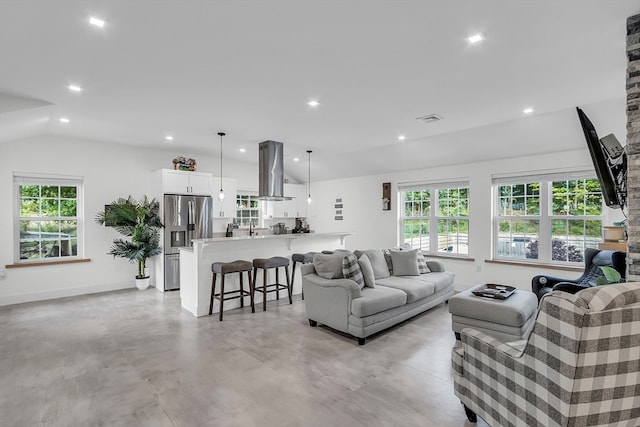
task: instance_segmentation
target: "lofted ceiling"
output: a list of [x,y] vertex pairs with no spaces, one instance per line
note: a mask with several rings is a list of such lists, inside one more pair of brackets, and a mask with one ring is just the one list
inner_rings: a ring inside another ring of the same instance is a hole
[[[312,150],[313,179],[328,179],[584,148],[574,107],[594,105],[595,123],[617,133],[622,142],[625,123],[626,17],[640,13],[640,0],[569,0],[561,1],[477,0],[377,0],[163,1],[149,0],[71,1],[25,0],[0,2],[0,143],[41,135],[58,135],[166,149],[182,154],[218,156],[218,131],[225,131],[225,157],[257,164],[257,144],[267,138],[285,143],[285,173],[303,182],[307,178],[307,150]],[[442,120],[428,125],[415,118],[435,112]],[[482,43],[471,45],[465,39],[479,31],[487,37]],[[91,14],[107,21],[103,29],[87,24]],[[66,88],[70,83],[82,85],[84,91],[75,94]],[[306,104],[313,98],[321,104],[314,109]],[[531,106],[534,112],[525,116],[522,109]],[[63,115],[70,123],[58,122]]]

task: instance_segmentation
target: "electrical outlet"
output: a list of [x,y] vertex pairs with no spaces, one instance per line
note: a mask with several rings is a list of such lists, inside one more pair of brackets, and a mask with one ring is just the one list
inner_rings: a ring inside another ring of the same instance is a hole
[[0,280],[6,279],[7,272],[6,269],[0,269]]
[[481,272],[482,270],[482,269],[481,265],[477,265],[476,268],[476,272]]

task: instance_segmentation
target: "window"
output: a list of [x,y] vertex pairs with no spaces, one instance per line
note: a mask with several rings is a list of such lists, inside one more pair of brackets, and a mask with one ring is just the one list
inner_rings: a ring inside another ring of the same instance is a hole
[[73,177],[55,177],[34,175],[14,174],[16,201],[16,261],[25,262],[66,259],[77,257],[82,254],[82,179]]
[[494,233],[495,255],[497,259],[524,259],[532,262],[551,263],[582,263],[584,250],[590,247],[595,249],[602,240],[602,224],[603,202],[599,182],[587,172],[568,173],[524,177],[502,178],[494,179],[494,189],[496,197],[496,209]]
[[469,189],[467,181],[443,184],[403,184],[399,186],[401,191],[400,198],[403,204],[401,223],[401,243],[408,243],[414,248],[419,248],[426,252],[458,254],[467,255],[469,240]]
[[233,222],[241,227],[245,226],[248,227],[252,224],[256,227],[259,223],[260,219],[260,202],[257,195],[245,194],[238,193],[236,199],[237,210],[236,217]]

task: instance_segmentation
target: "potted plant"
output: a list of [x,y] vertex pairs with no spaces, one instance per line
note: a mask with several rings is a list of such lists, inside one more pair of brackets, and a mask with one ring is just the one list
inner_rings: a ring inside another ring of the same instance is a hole
[[599,286],[610,284],[619,283],[623,282],[622,276],[618,271],[611,267],[605,266],[600,266],[601,271],[603,272],[604,276],[601,276],[596,279],[596,284]]
[[102,225],[112,226],[121,234],[131,239],[115,238],[108,254],[127,259],[133,263],[137,263],[136,285],[141,291],[149,286],[150,278],[146,264],[147,259],[161,253],[163,249],[160,245],[159,229],[163,227],[159,214],[159,203],[154,199],[150,201],[145,195],[142,201],[137,201],[130,195],[127,199],[119,198],[106,206],[104,211],[97,213],[95,220]]

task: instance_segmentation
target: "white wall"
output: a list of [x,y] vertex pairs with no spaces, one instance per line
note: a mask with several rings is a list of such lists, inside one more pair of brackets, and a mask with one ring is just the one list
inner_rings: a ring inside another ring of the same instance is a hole
[[[387,248],[399,243],[399,220],[397,187],[399,182],[411,182],[468,179],[470,183],[470,238],[469,255],[474,261],[449,258],[442,259],[448,269],[456,273],[456,289],[463,290],[480,283],[495,283],[512,285],[530,291],[531,279],[535,274],[548,274],[570,278],[579,276],[579,272],[544,269],[537,267],[525,267],[484,262],[491,259],[492,221],[491,190],[492,174],[518,173],[567,168],[593,168],[586,147],[584,150],[570,151],[544,155],[523,157],[401,172],[376,176],[361,177],[312,183],[314,202],[310,208],[309,222],[312,228],[318,232],[339,231],[354,231],[355,235],[347,238],[346,247],[350,249]],[[383,182],[392,182],[392,210],[383,212],[381,202]],[[336,198],[342,198],[344,221],[334,221],[335,210],[334,204]],[[619,212],[606,208],[605,224],[621,220]]]
[[[0,305],[109,290],[134,287],[135,266],[122,259],[114,259],[106,253],[117,234],[114,230],[97,225],[94,220],[96,213],[104,209],[104,205],[119,197],[133,196],[137,198],[151,194],[150,172],[162,168],[171,168],[173,158],[179,155],[196,158],[199,171],[216,173],[220,160],[212,156],[181,152],[164,148],[154,149],[138,148],[63,137],[39,137],[0,144],[0,194],[3,200],[0,209],[0,268],[14,262],[14,211],[12,175],[14,171],[83,176],[84,180],[85,247],[84,256],[92,262],[6,269],[6,276],[0,279]],[[225,160],[225,171],[232,171],[238,178],[238,185],[244,188],[257,188],[258,173],[253,165]]]
[[[171,165],[171,160],[178,155],[195,157],[198,162],[198,171],[216,173],[220,160],[213,155],[179,152],[165,147],[149,149],[62,137],[38,137],[0,144],[0,194],[4,202],[0,206],[0,268],[13,262],[13,243],[14,211],[12,173],[16,171],[84,176],[85,182],[85,257],[92,261],[85,263],[6,269],[7,275],[0,279],[0,305],[108,290],[133,287],[134,265],[106,254],[116,233],[111,229],[97,225],[92,218],[108,203],[117,197],[131,195],[138,198],[151,192],[150,172]],[[469,254],[475,261],[444,260],[448,268],[457,274],[456,289],[464,289],[479,283],[494,282],[512,285],[529,290],[531,277],[539,273],[554,274],[563,277],[576,277],[580,273],[485,263],[491,256],[491,175],[571,167],[592,167],[588,153],[585,149],[551,154],[407,171],[382,175],[313,182],[312,193],[314,203],[310,206],[308,220],[312,229],[319,232],[338,231],[356,232],[345,241],[349,249],[361,249],[392,246],[398,243],[398,207],[396,190],[398,182],[464,178],[470,181],[471,200],[470,243]],[[257,189],[258,169],[255,164],[225,160],[225,175],[237,178],[238,189]],[[392,182],[392,211],[381,211],[382,182]],[[336,196],[343,199],[344,221],[334,221]],[[613,211],[607,223],[622,219]],[[216,229],[222,231],[225,224],[218,224]]]

